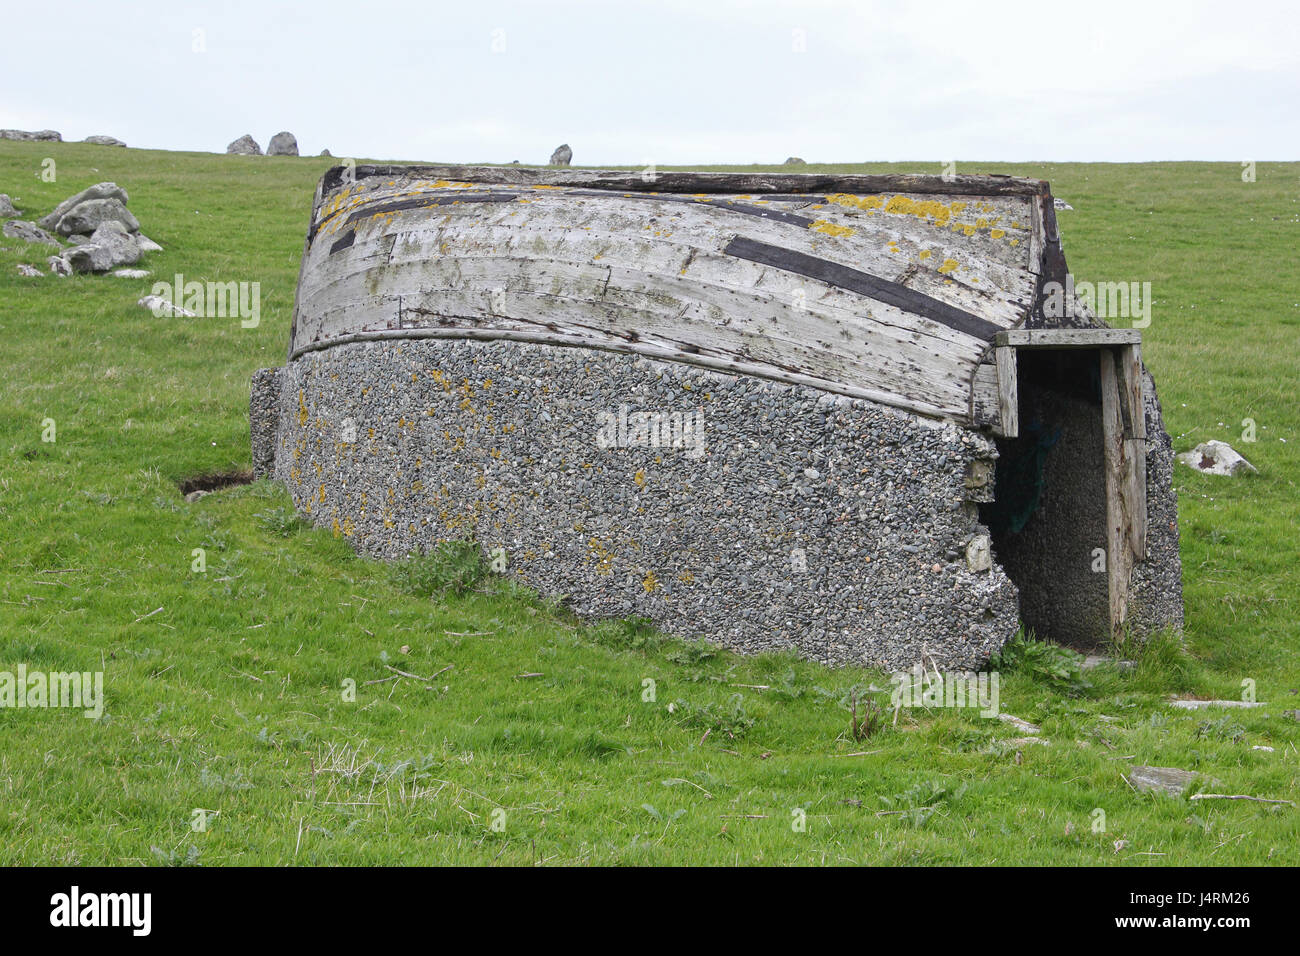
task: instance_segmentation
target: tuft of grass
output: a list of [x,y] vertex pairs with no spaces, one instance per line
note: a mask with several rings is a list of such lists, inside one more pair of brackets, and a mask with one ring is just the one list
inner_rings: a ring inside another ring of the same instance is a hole
[[989,668],[998,671],[1025,675],[1050,687],[1070,695],[1083,695],[1091,689],[1091,682],[1085,677],[1082,667],[1084,657],[1080,653],[1052,642],[1035,640],[1033,634],[1021,630],[990,659]]
[[399,590],[420,598],[439,598],[449,594],[460,595],[472,589],[488,577],[489,571],[481,546],[475,540],[454,540],[441,543],[424,554],[410,555],[392,564],[392,579]]

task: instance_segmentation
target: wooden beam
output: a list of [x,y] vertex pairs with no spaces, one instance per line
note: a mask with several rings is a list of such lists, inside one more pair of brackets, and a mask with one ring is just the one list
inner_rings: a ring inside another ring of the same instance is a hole
[[999,426],[998,430],[1003,437],[1013,438],[1018,436],[1018,387],[1016,350],[1008,346],[1000,346],[995,349],[995,358],[997,373],[999,417]]
[[[1099,350],[1106,497],[1107,559],[1111,625],[1113,632],[1118,632],[1126,622],[1133,564],[1145,557],[1147,513],[1145,440],[1133,437],[1133,423],[1145,417],[1141,401],[1140,358],[1131,348]],[[1130,388],[1130,379],[1138,378],[1136,398]]]
[[1091,329],[1014,329],[998,332],[994,338],[995,345],[1022,348],[1041,348],[1056,349],[1079,348],[1106,348],[1136,345],[1141,342],[1141,331],[1136,329],[1095,328]]

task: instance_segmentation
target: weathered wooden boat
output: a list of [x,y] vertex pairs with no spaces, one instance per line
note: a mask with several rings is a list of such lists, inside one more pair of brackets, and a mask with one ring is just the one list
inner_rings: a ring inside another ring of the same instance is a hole
[[[740,648],[789,647],[830,660],[904,664],[925,653],[975,666],[1014,631],[1018,618],[1078,644],[1097,643],[1120,627],[1180,624],[1176,536],[1158,405],[1141,361],[1139,331],[1107,328],[1086,310],[1044,307],[1067,274],[1048,184],[1003,176],[849,176],[616,172],[519,168],[357,166],[331,169],[317,188],[303,259],[286,368],[258,373],[253,396],[255,467],[286,481],[302,509],[369,552],[393,556],[467,533],[508,556],[512,573],[593,613],[640,613],[684,634],[702,632]],[[643,427],[657,416],[695,410],[706,424],[709,452],[696,462],[654,442],[595,442],[597,418],[630,409]],[[1104,575],[1094,573],[1096,547],[1109,556]],[[886,474],[863,476],[878,461]]]

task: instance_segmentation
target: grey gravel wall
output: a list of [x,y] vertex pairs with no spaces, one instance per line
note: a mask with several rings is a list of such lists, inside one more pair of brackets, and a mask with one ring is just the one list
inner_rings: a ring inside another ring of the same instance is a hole
[[[976,503],[991,496],[995,446],[978,433],[816,390],[612,353],[511,342],[417,339],[336,345],[254,378],[254,447],[260,427],[275,455],[255,454],[255,465],[287,484],[301,512],[370,556],[392,558],[473,533],[488,551],[504,548],[512,575],[543,593],[568,595],[574,611],[589,616],[644,615],[672,634],[705,638],[742,651],[789,649],[821,662],[906,668],[926,654],[941,669],[978,668],[1017,628],[1016,588],[989,555]],[[638,443],[637,412],[659,413],[679,427],[660,448]],[[695,422],[701,422],[702,448],[693,447]],[[620,409],[633,427],[620,433]]]

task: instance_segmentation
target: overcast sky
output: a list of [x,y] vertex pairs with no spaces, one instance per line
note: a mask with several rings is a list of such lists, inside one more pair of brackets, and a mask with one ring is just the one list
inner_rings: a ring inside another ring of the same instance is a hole
[[6,3],[6,47],[0,127],[58,129],[67,140],[105,132],[140,147],[217,151],[245,132],[263,145],[281,128],[294,132],[304,153],[407,160],[544,163],[555,146],[568,142],[578,165],[773,163],[795,154],[810,162],[1027,160],[1132,161],[1167,159],[1282,160],[1300,155],[1300,14],[1291,2],[1036,2],[675,0],[404,2],[397,0],[104,3]]

